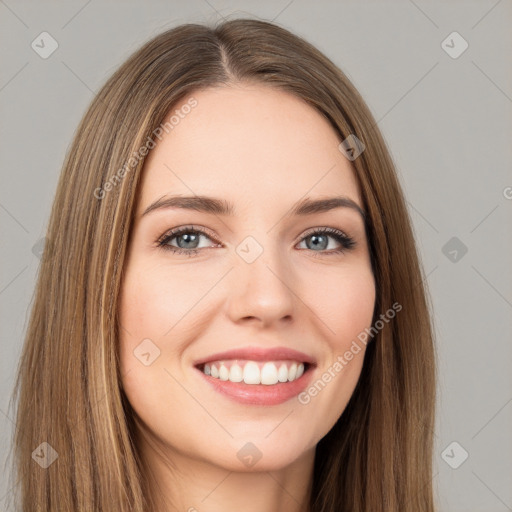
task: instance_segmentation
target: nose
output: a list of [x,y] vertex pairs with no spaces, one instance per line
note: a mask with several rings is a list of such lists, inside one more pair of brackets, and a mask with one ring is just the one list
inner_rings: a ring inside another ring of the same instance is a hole
[[293,319],[294,309],[298,299],[292,287],[293,281],[290,270],[286,269],[277,252],[271,256],[269,251],[264,251],[254,262],[248,263],[241,258],[236,261],[235,268],[231,273],[229,287],[228,314],[232,321],[236,323],[252,321],[266,327],[279,322],[289,322]]

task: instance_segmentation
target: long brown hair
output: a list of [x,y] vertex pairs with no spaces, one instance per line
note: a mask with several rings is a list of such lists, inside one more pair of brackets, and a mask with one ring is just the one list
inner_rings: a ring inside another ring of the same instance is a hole
[[[374,336],[366,351],[361,376],[349,403],[334,427],[316,446],[311,512],[433,511],[432,459],[436,382],[431,308],[406,205],[392,160],[374,119],[358,92],[341,70],[309,43],[272,23],[237,18],[213,28],[196,24],[181,25],[148,41],[119,68],[96,95],[80,123],[64,162],[51,215],[28,327],[13,394],[17,404],[14,469],[19,485],[19,498],[23,511],[131,510],[141,512],[152,506],[146,475],[138,450],[132,410],[122,391],[117,352],[118,329],[117,310],[123,267],[144,158],[139,152],[176,103],[193,95],[199,89],[236,82],[256,82],[279,88],[301,98],[327,118],[342,141],[352,133],[366,145],[362,154],[351,162],[360,187],[367,216],[367,232],[376,287],[375,320],[395,303],[402,305],[401,311]],[[33,450],[49,453],[47,442],[59,456],[46,470],[34,461]]]

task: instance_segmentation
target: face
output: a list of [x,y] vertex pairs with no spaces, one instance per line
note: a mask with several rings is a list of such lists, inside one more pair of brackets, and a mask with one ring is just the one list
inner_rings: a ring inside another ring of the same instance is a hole
[[[264,85],[240,85],[206,89],[192,95],[198,103],[194,108],[181,108],[189,98],[172,109],[187,112],[155,146],[146,159],[127,259],[125,263],[120,302],[120,360],[124,392],[145,429],[169,457],[187,457],[234,471],[271,470],[284,467],[313,451],[317,443],[330,430],[345,409],[360,375],[366,346],[361,343],[350,359],[344,356],[362,331],[371,326],[376,291],[363,220],[356,206],[363,207],[359,188],[350,163],[338,149],[341,140],[321,114],[296,97]],[[325,209],[301,208],[305,202],[340,197],[350,200],[354,204]],[[216,202],[198,202],[198,196],[214,198]],[[175,196],[193,198],[177,203]]]

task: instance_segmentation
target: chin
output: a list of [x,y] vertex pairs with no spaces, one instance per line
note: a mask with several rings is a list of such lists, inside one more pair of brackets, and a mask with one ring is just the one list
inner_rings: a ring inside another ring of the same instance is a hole
[[213,452],[208,459],[212,463],[221,467],[226,470],[236,472],[258,472],[277,471],[291,465],[300,459],[314,453],[315,445],[309,446],[303,441],[298,440],[295,442],[289,439],[285,440],[277,436],[274,440],[266,439],[263,435],[252,440],[248,437],[243,440],[231,440],[229,444],[223,448],[222,453],[219,453],[217,458]]

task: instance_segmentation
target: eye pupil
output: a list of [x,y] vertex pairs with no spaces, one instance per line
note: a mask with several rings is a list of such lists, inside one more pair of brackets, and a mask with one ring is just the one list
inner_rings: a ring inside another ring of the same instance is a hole
[[[324,235],[312,235],[307,239],[312,241],[312,244],[307,243],[309,249],[313,248],[310,245],[317,248],[320,247],[324,251],[328,244],[327,241],[327,237]],[[321,240],[319,243],[319,239],[323,239],[323,244]]]
[[[195,248],[195,246],[191,247],[187,244],[193,243],[192,244],[195,242],[196,244],[198,240],[198,234],[185,233],[185,234],[180,235],[177,237],[178,243],[179,248]],[[185,239],[185,245],[181,244],[179,241],[183,239]]]

